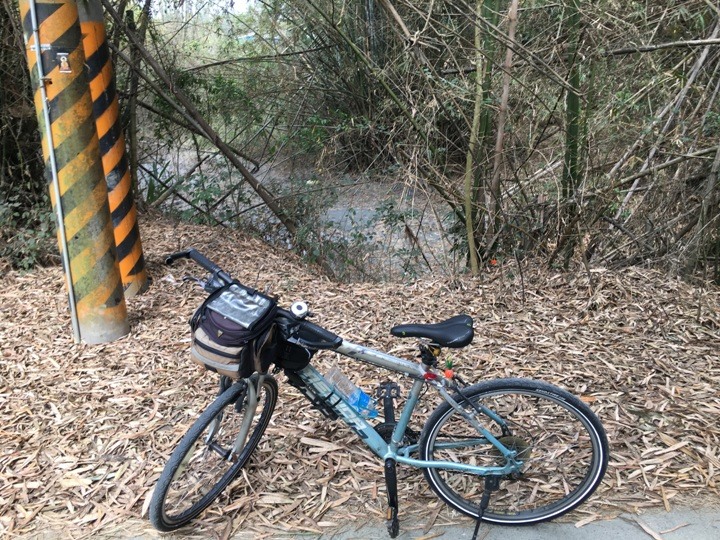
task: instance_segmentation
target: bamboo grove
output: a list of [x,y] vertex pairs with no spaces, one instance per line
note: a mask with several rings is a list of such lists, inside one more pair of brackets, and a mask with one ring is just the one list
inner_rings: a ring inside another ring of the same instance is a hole
[[[447,250],[459,261],[456,270],[475,274],[495,260],[531,258],[556,267],[655,265],[680,273],[720,281],[720,103],[720,9],[714,0],[667,1],[373,0],[251,1],[249,11],[235,11],[227,5],[189,1],[171,7],[159,1],[104,0],[119,75],[123,112],[136,174],[145,179],[137,189],[142,203],[159,208],[180,198],[190,216],[217,225],[252,227],[272,241],[292,246],[338,274],[338,259],[363,272],[359,246],[340,245],[323,232],[317,215],[308,210],[345,175],[402,183],[408,192],[426,194],[443,239],[431,246],[421,242],[423,217],[401,213],[397,216],[409,247],[406,256],[433,270],[447,270],[433,250]],[[4,124],[0,204],[8,206],[8,186],[25,172],[12,155],[33,156],[25,147],[37,141],[22,126],[31,119],[15,111],[30,104],[4,90],[0,119]],[[265,181],[258,173],[299,157],[323,174],[313,184]],[[22,88],[26,77],[17,70],[16,23],[3,25],[1,69]],[[169,176],[159,164],[172,148],[183,148],[184,169]],[[3,16],[12,16],[12,4],[3,0]]]

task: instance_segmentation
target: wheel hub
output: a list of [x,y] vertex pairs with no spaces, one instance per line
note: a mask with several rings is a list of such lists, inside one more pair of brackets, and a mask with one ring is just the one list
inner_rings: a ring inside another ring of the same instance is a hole
[[[531,457],[532,449],[532,445],[522,438],[515,435],[505,435],[496,439],[503,444],[508,449],[516,452],[515,459],[526,461]],[[499,449],[493,448],[493,453],[499,457],[503,457]]]

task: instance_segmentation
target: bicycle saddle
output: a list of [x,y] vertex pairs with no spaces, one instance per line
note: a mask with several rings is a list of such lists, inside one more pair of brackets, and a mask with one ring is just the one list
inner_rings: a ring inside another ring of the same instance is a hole
[[390,333],[395,336],[400,337],[413,337],[428,338],[434,343],[442,347],[457,348],[463,347],[469,344],[472,340],[474,335],[473,324],[473,319],[467,315],[457,315],[439,323],[431,324],[404,324],[395,326],[391,328]]

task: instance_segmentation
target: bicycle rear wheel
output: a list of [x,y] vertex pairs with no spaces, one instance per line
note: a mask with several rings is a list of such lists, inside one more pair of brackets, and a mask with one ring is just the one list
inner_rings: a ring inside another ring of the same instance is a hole
[[[488,507],[482,516],[482,520],[498,524],[516,525],[537,523],[553,519],[575,508],[590,496],[600,484],[607,466],[609,451],[604,429],[589,407],[566,391],[542,382],[525,379],[502,379],[478,384],[464,389],[463,394],[474,403],[485,407],[504,420],[507,429],[503,430],[498,422],[486,414],[479,414],[465,401],[456,396],[457,402],[508,448],[517,452],[524,465],[519,473],[501,477],[499,489],[491,494]],[[428,418],[420,438],[420,457],[424,460],[441,460],[478,466],[504,466],[505,459],[497,448],[481,438],[467,420],[445,402]],[[425,468],[423,472],[431,488],[446,504],[477,520],[480,501],[485,486],[484,477],[456,471]]]
[[[191,427],[173,452],[158,480],[149,507],[150,522],[160,531],[170,531],[180,528],[198,515],[217,498],[243,467],[258,444],[271,418],[277,401],[278,389],[276,380],[268,375],[264,376],[262,383],[258,388],[258,375],[237,382],[225,391],[208,407]],[[250,417],[248,404],[253,394],[257,394],[257,406]],[[240,432],[247,428],[245,440],[241,440]]]

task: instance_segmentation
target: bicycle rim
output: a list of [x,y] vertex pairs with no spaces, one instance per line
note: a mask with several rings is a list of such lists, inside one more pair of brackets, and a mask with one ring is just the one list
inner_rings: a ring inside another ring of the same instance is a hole
[[[258,402],[244,443],[235,453],[233,449],[248,412],[247,404],[249,393],[245,381],[237,383],[223,393],[201,416],[188,432],[172,455],[155,488],[161,491],[152,498],[159,498],[154,506],[151,502],[150,517],[158,530],[173,530],[182,526],[195,517],[216,499],[247,462],[260,440],[271,418],[277,398],[277,384],[273,378],[266,377],[259,389],[257,397]],[[253,384],[257,385],[253,377]]]
[[[607,441],[602,426],[587,406],[566,392],[545,383],[516,379],[482,384],[469,388],[466,393],[474,403],[483,405],[504,419],[511,433],[503,433],[498,423],[483,414],[475,418],[508,448],[517,452],[524,465],[518,474],[502,477],[498,490],[492,493],[483,520],[501,524],[515,525],[537,523],[555,518],[573,509],[589,497],[602,480],[608,461]],[[488,442],[478,443],[477,431],[455,410],[444,403],[428,420],[421,439],[421,458],[428,460],[444,460],[478,466],[501,466],[506,463],[500,451]],[[483,477],[460,472],[440,469],[424,469],[425,476],[433,490],[448,504],[466,515],[477,518],[485,481]]]

